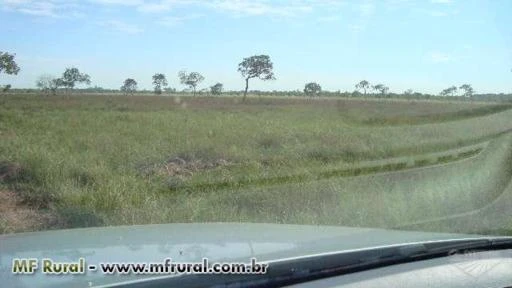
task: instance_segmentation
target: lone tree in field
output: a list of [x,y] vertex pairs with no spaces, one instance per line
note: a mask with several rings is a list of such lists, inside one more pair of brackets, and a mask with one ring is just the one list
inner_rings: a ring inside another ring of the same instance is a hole
[[60,87],[64,87],[66,86],[64,80],[62,78],[58,78],[56,79],[52,79],[52,83],[51,88],[52,86],[51,90],[54,95],[58,92],[57,91]]
[[204,80],[204,78],[200,73],[196,72],[192,72],[188,73],[185,71],[180,71],[178,74],[180,81],[180,83],[187,86],[192,89],[193,89],[193,94],[195,97],[196,93],[196,89],[198,84]]
[[216,84],[210,87],[210,91],[212,95],[220,95],[222,92],[223,88],[223,84],[221,83],[216,83]]
[[15,55],[16,54],[10,54],[7,52],[1,52],[0,50],[0,73],[3,73],[11,75],[17,75],[20,70],[19,66],[17,64],[14,59]]
[[162,93],[162,86],[164,86],[164,87],[168,85],[168,83],[164,74],[160,73],[154,74],[152,78],[153,80],[152,84],[154,85],[154,90],[155,94],[159,94],[158,95]]
[[55,78],[51,75],[47,74],[44,74],[40,76],[36,82],[36,87],[37,87],[43,92],[47,94],[51,92],[53,92],[58,88],[57,85],[58,84]]
[[471,85],[469,84],[463,84],[458,88],[464,91],[463,96],[468,97],[472,97],[474,92],[474,91]]
[[442,96],[455,96],[453,95],[457,92],[457,88],[456,86],[452,86],[448,88],[443,90],[440,94]]
[[311,97],[319,95],[321,91],[321,87],[318,83],[312,82],[305,84],[304,92],[306,95]]
[[125,93],[125,95],[131,94],[132,96],[137,89],[137,83],[134,79],[130,78],[127,78],[124,82],[120,89],[121,89],[121,91]]
[[[8,52],[4,52],[0,51],[0,73],[4,73],[10,75],[17,75],[20,70],[19,66],[17,64],[14,59],[15,55],[16,54],[9,54]],[[2,92],[6,92],[11,89],[11,85],[9,84],[2,89]]]
[[403,93],[405,96],[409,96],[413,95],[414,91],[412,89],[408,89],[403,92]]
[[247,94],[249,83],[250,78],[258,78],[264,81],[269,80],[275,80],[273,69],[273,64],[270,59],[269,55],[255,55],[244,59],[238,66],[238,70],[244,78],[246,83],[244,92],[243,97],[243,101],[245,101]]
[[389,89],[388,87],[382,84],[379,84],[372,86],[372,89],[379,92],[383,97],[387,92]]
[[90,85],[91,82],[89,74],[81,73],[78,68],[73,67],[71,68],[66,68],[66,69],[61,78],[59,81],[62,86],[70,89],[73,90],[76,85],[79,84],[83,84]]
[[370,88],[370,83],[366,80],[362,80],[362,81],[355,85],[356,89],[363,89],[364,92],[364,96],[366,96],[367,90],[368,89]]

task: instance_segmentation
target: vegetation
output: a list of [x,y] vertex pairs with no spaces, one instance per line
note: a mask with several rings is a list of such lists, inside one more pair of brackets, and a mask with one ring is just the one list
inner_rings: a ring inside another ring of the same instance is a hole
[[[464,176],[465,171],[494,171],[490,162],[458,165],[458,161],[473,159],[488,150],[482,146],[459,148],[492,140],[510,128],[511,107],[479,103],[420,101],[377,101],[346,99],[319,99],[313,103],[304,99],[249,98],[242,104],[234,97],[143,97],[58,95],[50,97],[11,94],[4,97],[0,106],[0,194],[15,195],[17,211],[36,211],[40,220],[32,226],[12,226],[9,221],[0,222],[0,232],[68,227],[175,222],[228,221],[259,221],[283,223],[390,226],[445,215],[452,209],[460,212],[493,198],[494,194],[469,192],[473,186],[482,191],[487,173]],[[446,164],[446,171],[415,176],[410,168]],[[453,208],[454,201],[436,201],[444,189],[440,182],[459,189],[442,197],[456,197],[463,205]],[[378,173],[403,170],[403,181],[397,182]],[[385,124],[365,124],[365,119],[378,119]],[[397,116],[402,117],[398,126],[388,125]],[[364,176],[366,180],[351,180],[354,175]],[[386,208],[385,219],[376,212]],[[500,154],[493,157],[507,161],[507,156]],[[431,210],[425,210],[418,203],[427,203]],[[379,187],[378,192],[368,187]],[[446,120],[459,120],[448,124]],[[443,121],[431,121],[440,117]]]
[[457,92],[457,88],[456,86],[452,86],[440,92],[440,95],[443,96],[455,96],[453,95]]
[[379,84],[372,86],[372,89],[380,93],[381,96],[385,96],[389,90],[390,89],[386,86],[382,84]]
[[213,95],[221,95],[221,94],[223,90],[223,84],[221,83],[216,83],[216,84],[210,87],[210,93]]
[[196,96],[196,88],[198,84],[202,82],[204,78],[200,73],[196,72],[192,72],[188,73],[185,71],[180,71],[178,75],[179,75],[180,83],[187,86],[193,90],[193,95]]
[[307,96],[317,96],[320,94],[321,90],[321,86],[318,84],[314,82],[310,82],[305,85],[304,92]]
[[14,61],[15,55],[16,54],[9,54],[8,52],[4,52],[0,51],[0,73],[3,73],[11,75],[16,75],[19,73],[20,69],[15,60]]
[[168,85],[167,79],[166,78],[164,74],[160,73],[155,73],[152,78],[153,82],[152,82],[154,86],[154,90],[155,94],[160,95],[162,92],[162,87],[164,87]]
[[[20,69],[18,65],[14,59],[15,58],[15,54],[9,54],[8,52],[4,52],[0,51],[0,74],[3,73],[10,75],[16,75],[19,73]],[[10,90],[12,85],[8,84],[3,87],[2,88],[2,92],[6,92]]]
[[245,102],[249,86],[249,80],[253,78],[258,78],[263,81],[272,80],[276,80],[273,71],[273,64],[270,59],[269,55],[255,55],[244,59],[240,64],[239,62],[238,71],[241,73],[245,80],[245,88],[243,96],[243,100]]
[[[47,74],[42,74],[38,79],[36,83],[36,87],[40,89],[43,93],[48,94],[51,92],[55,94],[57,87],[58,89],[58,85],[57,81],[54,76]],[[62,86],[64,85],[59,85]]]
[[364,80],[360,81],[359,83],[355,85],[356,89],[359,89],[357,90],[363,89],[364,93],[364,94],[366,97],[367,89],[371,88],[370,87],[370,83],[368,81]]
[[120,90],[124,93],[133,95],[136,92],[137,88],[137,83],[134,79],[130,78],[128,78],[124,81],[123,85]]
[[88,74],[81,73],[78,68],[72,67],[74,68],[66,68],[61,78],[55,81],[56,86],[62,86],[69,89],[73,90],[76,85],[79,84],[83,84],[90,85],[91,82],[90,77]]
[[[496,211],[505,212],[512,203],[512,191],[507,190],[512,174],[511,125],[512,103],[483,103],[474,100],[495,98],[475,94],[471,84],[460,85],[464,102],[445,101],[457,94],[457,85],[444,89],[438,97],[408,90],[401,94],[389,93],[389,88],[383,84],[372,85],[364,79],[358,83],[354,92],[324,92],[316,82],[306,83],[303,92],[306,96],[327,96],[314,102],[299,98],[286,99],[274,97],[247,98],[248,93],[259,96],[298,96],[300,91],[249,91],[249,79],[274,80],[273,65],[268,55],[255,55],[244,59],[237,68],[246,81],[241,104],[238,100],[239,91],[224,91],[224,97],[183,97],[168,85],[165,75],[158,73],[152,76],[155,94],[174,93],[174,97],[143,97],[136,95],[137,83],[132,77],[125,80],[120,91],[133,97],[117,97],[118,90],[107,90],[97,86],[77,90],[89,97],[70,95],[77,85],[91,83],[90,76],[74,68],[67,68],[59,79],[45,73],[35,82],[40,94],[56,94],[61,87],[67,91],[63,96],[38,97],[15,90],[0,100],[0,233],[69,227],[174,222],[235,221],[397,227],[420,227],[424,230],[446,230],[447,224],[434,219],[452,218],[472,211],[495,211],[481,216],[486,219],[496,218]],[[194,91],[205,78],[199,73],[182,71],[178,74],[180,82]],[[17,74],[20,70],[11,54],[0,52],[0,73]],[[463,232],[478,232],[485,228],[467,222],[457,225]],[[223,92],[223,83],[198,91],[219,95]],[[369,99],[384,96],[388,98],[429,99],[425,101]],[[497,200],[501,197],[510,197],[510,201]],[[497,99],[510,100],[506,94]],[[371,87],[375,94],[366,94]],[[151,91],[140,91],[140,96]]]
[[468,97],[472,97],[474,93],[474,91],[471,85],[469,84],[464,84],[462,85],[458,88],[464,91],[464,92],[463,96]]

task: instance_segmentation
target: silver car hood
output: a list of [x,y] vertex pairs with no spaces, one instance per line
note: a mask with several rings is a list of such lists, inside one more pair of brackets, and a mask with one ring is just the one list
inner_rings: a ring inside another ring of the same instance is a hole
[[66,262],[74,262],[83,256],[87,265],[92,264],[97,265],[102,262],[160,262],[169,257],[175,262],[200,262],[203,257],[207,257],[210,262],[228,262],[232,261],[247,262],[253,256],[259,261],[265,261],[339,251],[415,242],[467,238],[482,238],[475,235],[471,235],[401,231],[365,228],[354,228],[348,227],[237,223],[198,223],[196,224],[171,224],[126,226],[60,230],[4,235],[0,235],[0,281],[2,287],[88,287],[128,281],[149,276],[104,275],[100,271],[88,272],[84,275],[48,275],[37,271],[32,275],[12,275],[12,258],[50,258],[55,261]]

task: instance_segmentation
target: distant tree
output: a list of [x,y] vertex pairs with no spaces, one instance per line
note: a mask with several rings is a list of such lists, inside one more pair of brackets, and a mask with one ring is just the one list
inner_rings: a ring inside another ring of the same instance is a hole
[[15,54],[9,54],[8,52],[4,52],[0,51],[0,73],[3,73],[11,75],[17,75],[20,70],[19,66],[17,64],[14,59],[15,58]]
[[440,95],[443,96],[455,96],[453,95],[457,92],[457,88],[456,86],[452,86],[448,88],[443,90],[444,91],[441,91]]
[[176,88],[175,88],[167,87],[169,88],[164,88],[163,91],[170,94],[171,93],[176,93]]
[[243,96],[243,101],[245,101],[249,85],[249,80],[253,78],[258,78],[264,81],[269,80],[276,80],[273,71],[273,64],[270,59],[269,55],[255,55],[250,57],[244,58],[242,62],[238,66],[238,71],[241,73],[245,80],[245,88]]
[[130,78],[127,78],[124,82],[122,87],[120,88],[122,92],[123,92],[127,95],[129,94],[133,95],[134,93],[137,89],[137,83],[134,79]]
[[321,91],[321,87],[318,83],[312,82],[305,84],[304,93],[308,96],[317,96]]
[[364,93],[365,97],[366,96],[367,90],[368,89],[370,88],[370,84],[367,80],[363,80],[359,82],[359,83],[355,85],[356,89],[363,89]]
[[48,94],[56,89],[55,85],[56,85],[55,81],[55,77],[51,75],[47,74],[44,74],[40,76],[36,82],[36,87],[40,89],[43,92]]
[[164,86],[164,87],[168,85],[165,75],[161,73],[156,73],[158,74],[153,75],[152,79],[153,79],[154,90],[155,94],[161,94],[162,92],[162,86]]
[[361,95],[361,94],[358,90],[354,90],[351,94],[352,97],[360,97]]
[[9,84],[5,85],[2,89],[2,92],[8,92],[11,88],[12,86]]
[[189,87],[189,88],[193,90],[193,94],[195,97],[196,93],[196,88],[198,84],[204,80],[204,78],[200,73],[196,72],[192,72],[188,73],[185,71],[180,71],[178,74],[180,81],[180,83]]
[[408,96],[414,95],[412,94],[414,93],[412,89],[408,89],[402,93],[405,95]]
[[52,82],[51,90],[54,95],[55,95],[58,89],[58,88],[62,87],[66,87],[66,84],[62,78],[56,78],[58,79],[53,79]]
[[222,93],[223,89],[223,84],[221,83],[216,83],[216,84],[210,87],[210,91],[212,95],[220,95]]
[[90,85],[91,82],[89,74],[81,73],[78,68],[73,67],[71,68],[66,68],[65,72],[63,74],[59,83],[60,84],[62,84],[62,86],[70,89],[73,90],[76,85],[79,84],[83,84]]
[[378,92],[382,95],[384,96],[387,92],[389,89],[388,87],[382,84],[379,84],[372,86],[372,89]]
[[474,91],[471,85],[469,84],[463,84],[458,88],[464,91],[463,96],[468,97],[472,97],[474,93]]

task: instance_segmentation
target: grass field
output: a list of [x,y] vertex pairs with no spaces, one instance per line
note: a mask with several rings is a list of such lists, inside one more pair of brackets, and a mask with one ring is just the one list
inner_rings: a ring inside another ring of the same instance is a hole
[[511,104],[390,100],[249,98],[245,103],[230,97],[209,98],[138,96],[44,96],[10,95],[0,97],[0,201],[0,232],[4,233],[68,227],[177,222],[234,221],[393,227],[477,209],[485,202],[493,201],[506,187],[511,175],[508,131],[512,128]]

